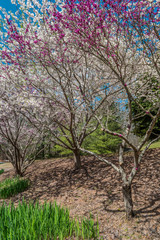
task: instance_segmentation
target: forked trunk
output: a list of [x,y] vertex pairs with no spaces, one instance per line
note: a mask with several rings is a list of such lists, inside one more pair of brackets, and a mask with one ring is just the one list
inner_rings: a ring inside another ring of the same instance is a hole
[[133,208],[132,196],[131,187],[131,183],[130,185],[126,184],[122,186],[122,189],[124,201],[126,216],[127,219],[131,219],[134,215]]
[[21,170],[19,169],[15,169],[16,176],[17,175],[21,177],[23,176],[23,174]]
[[74,153],[74,159],[75,165],[75,169],[80,169],[81,168],[81,164],[80,151],[79,150],[75,150]]
[[15,174],[21,177],[23,176],[22,167],[19,162],[19,164],[17,164],[17,161],[15,165],[14,164]]

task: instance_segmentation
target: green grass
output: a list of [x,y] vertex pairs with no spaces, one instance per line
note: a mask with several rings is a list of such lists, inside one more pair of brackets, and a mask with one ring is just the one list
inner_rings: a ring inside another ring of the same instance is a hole
[[3,172],[4,174],[4,169],[1,169],[0,172],[0,176]]
[[149,149],[160,148],[160,141],[156,142],[152,144],[151,145],[149,148]]
[[[160,148],[160,141],[158,141],[150,145],[149,149],[151,149]],[[143,145],[142,151],[144,149],[146,145],[144,147]]]
[[29,185],[29,180],[27,179],[14,178],[10,179],[10,178],[8,179],[3,180],[5,181],[0,182],[0,198],[8,198],[17,194],[24,191],[24,190],[28,189]]
[[81,219],[81,221],[75,219],[71,219],[69,215],[69,210],[62,208],[55,203],[54,204],[48,203],[44,203],[42,206],[38,201],[34,204],[30,201],[28,205],[23,199],[21,204],[19,201],[19,205],[15,208],[13,203],[8,206],[5,202],[0,208],[0,240],[58,240],[56,239],[62,240],[67,238],[72,239],[72,237],[76,237],[76,239],[99,239],[99,228],[98,221],[96,225],[91,217],[89,219],[85,218]]

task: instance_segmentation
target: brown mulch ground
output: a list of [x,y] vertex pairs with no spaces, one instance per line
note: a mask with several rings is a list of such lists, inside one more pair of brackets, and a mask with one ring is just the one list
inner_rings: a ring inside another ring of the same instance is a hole
[[[160,149],[155,150],[149,150],[144,157],[143,161],[135,179],[134,179],[132,191],[133,193],[134,208],[136,215],[132,221],[128,221],[125,219],[125,215],[121,190],[121,181],[119,175],[112,168],[101,162],[94,159],[94,157],[82,157],[82,162],[83,168],[79,171],[75,171],[72,158],[57,159],[38,161],[28,168],[24,176],[32,181],[30,189],[10,199],[16,203],[24,197],[26,200],[31,199],[35,200],[38,199],[42,202],[47,201],[56,201],[60,204],[69,208],[71,216],[89,216],[90,212],[96,220],[97,214],[98,216],[100,227],[100,233],[104,238],[105,240],[116,239],[133,239],[160,240]],[[0,181],[5,178],[14,175],[13,170],[8,169],[4,174],[0,175]],[[128,164],[128,170],[131,165],[132,159],[130,155],[126,155],[126,160]],[[117,163],[117,156],[106,157],[112,161],[112,162]]]

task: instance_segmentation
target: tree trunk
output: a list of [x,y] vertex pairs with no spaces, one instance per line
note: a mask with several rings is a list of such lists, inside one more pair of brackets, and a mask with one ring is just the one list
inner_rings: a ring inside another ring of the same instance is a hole
[[23,174],[21,170],[21,169],[16,168],[15,170],[15,174],[21,177],[23,176]]
[[81,168],[81,164],[80,151],[78,149],[74,151],[74,159],[75,165],[75,169],[80,169]]
[[131,190],[131,183],[130,185],[126,184],[122,186],[122,189],[124,201],[126,216],[127,219],[130,219],[134,216],[133,209],[132,195]]

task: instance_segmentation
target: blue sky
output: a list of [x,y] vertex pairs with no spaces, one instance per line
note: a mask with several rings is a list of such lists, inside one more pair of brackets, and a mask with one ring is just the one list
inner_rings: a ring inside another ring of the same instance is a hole
[[11,1],[12,0],[0,0],[0,7],[4,8],[8,11],[10,11],[14,12],[18,10],[16,6],[17,5],[12,4]]

